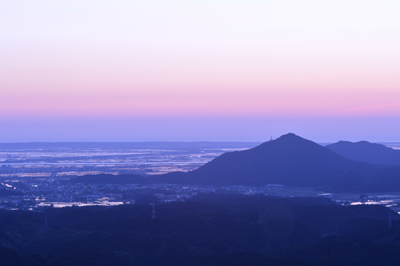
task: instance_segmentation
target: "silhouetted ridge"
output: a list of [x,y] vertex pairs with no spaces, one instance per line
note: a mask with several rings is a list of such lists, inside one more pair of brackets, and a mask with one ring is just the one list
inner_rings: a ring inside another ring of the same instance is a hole
[[400,167],[396,168],[375,165],[349,160],[327,148],[289,132],[275,140],[268,141],[254,148],[248,150],[225,153],[199,168],[187,173],[172,173],[155,177],[154,180],[162,182],[213,185],[244,185],[259,186],[273,183],[294,186],[302,186],[336,190],[383,190],[392,189],[395,184],[399,186]]
[[339,142],[332,144],[326,146],[326,147],[339,154],[343,156],[352,160],[371,163],[376,164],[400,165],[400,150],[393,149],[381,144],[371,143],[366,141],[362,141],[354,143],[347,141],[339,141]]
[[320,156],[326,156],[332,159],[343,160],[341,157],[318,144],[309,140],[302,138],[292,133],[284,135],[275,140],[263,143],[260,145],[252,149],[255,155],[264,155],[269,154],[273,157],[278,157],[283,160],[286,160],[290,157],[300,157],[296,159],[305,161],[300,158],[306,156],[315,157],[316,160]]
[[299,141],[304,141],[313,142],[308,140],[307,140],[293,133],[288,133],[284,135],[283,135],[276,139],[276,141],[283,141],[287,142],[292,141],[298,142]]

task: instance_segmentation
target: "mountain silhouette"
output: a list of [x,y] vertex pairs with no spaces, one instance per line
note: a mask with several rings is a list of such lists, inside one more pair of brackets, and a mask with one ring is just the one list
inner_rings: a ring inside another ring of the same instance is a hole
[[393,149],[381,144],[371,143],[366,141],[362,141],[354,143],[347,141],[339,141],[339,142],[332,144],[326,146],[326,147],[339,154],[347,158],[352,160],[370,163],[375,164],[400,165],[400,150]]
[[290,133],[275,140],[268,141],[254,148],[248,150],[225,153],[195,170],[188,172],[175,172],[154,177],[155,182],[186,184],[221,185],[239,185],[260,186],[268,184],[280,184],[301,187],[309,187],[342,191],[387,190],[387,182],[391,183],[390,189],[393,190],[395,184],[400,190],[400,167],[377,165],[353,161],[342,156],[325,147]]

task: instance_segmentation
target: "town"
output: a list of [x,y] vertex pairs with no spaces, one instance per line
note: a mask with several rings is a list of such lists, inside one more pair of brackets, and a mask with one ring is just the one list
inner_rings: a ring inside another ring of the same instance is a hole
[[144,184],[134,183],[121,184],[100,182],[79,182],[77,177],[94,176],[101,174],[116,175],[140,175],[150,180],[152,176],[176,171],[187,172],[199,167],[225,152],[237,150],[242,150],[256,146],[258,143],[221,142],[209,143],[169,143],[125,143],[123,147],[118,143],[90,144],[86,143],[73,145],[64,143],[48,144],[27,144],[21,147],[13,143],[0,145],[0,209],[40,211],[44,208],[52,207],[56,208],[78,206],[108,206],[128,204],[145,204],[153,202],[164,203],[175,201],[184,201],[191,197],[200,193],[233,193],[247,195],[261,194],[273,196],[290,197],[327,197],[341,204],[376,204],[388,206],[396,211],[400,211],[400,194],[396,193],[385,194],[373,193],[366,195],[358,193],[334,193],[307,188],[289,187],[278,184],[270,184],[262,187],[240,186],[207,186],[157,183],[148,182]]

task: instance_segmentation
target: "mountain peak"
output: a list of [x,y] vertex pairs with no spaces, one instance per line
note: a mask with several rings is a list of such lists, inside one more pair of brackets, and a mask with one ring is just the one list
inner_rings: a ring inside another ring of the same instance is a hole
[[385,189],[391,188],[395,184],[400,184],[398,180],[399,168],[388,168],[350,160],[321,145],[298,136],[292,133],[288,133],[274,140],[265,142],[256,147],[247,150],[225,153],[195,170],[183,173],[168,173],[158,180],[169,183],[212,185],[236,185],[263,186],[267,184],[280,184],[292,186],[320,188],[342,190],[376,189],[378,185]]
[[286,145],[305,146],[320,146],[320,145],[307,139],[301,137],[293,133],[288,133],[284,135],[283,135],[275,140],[276,144],[283,145],[288,144]]
[[311,141],[303,138],[293,133],[287,133],[274,140],[269,141],[265,142],[254,148],[250,150],[261,152],[269,152],[276,149],[283,151],[288,151],[293,152],[297,150],[300,152],[305,149],[309,150],[310,149],[320,149],[323,147],[318,144]]
[[375,143],[371,143],[367,141],[352,142],[346,141],[339,141],[339,142],[332,144],[326,146],[326,147],[339,154],[347,158],[352,160],[370,163],[377,164],[400,165],[400,151],[391,148],[381,144]]
[[281,136],[277,139],[275,140],[294,140],[296,139],[301,140],[299,139],[303,140],[304,139],[299,136],[293,133],[288,133],[286,134],[285,134]]
[[282,137],[300,137],[295,134],[291,132],[288,133],[281,136]]

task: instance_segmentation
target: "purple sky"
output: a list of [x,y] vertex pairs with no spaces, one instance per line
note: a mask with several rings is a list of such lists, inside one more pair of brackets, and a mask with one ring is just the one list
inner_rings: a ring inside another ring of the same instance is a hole
[[214,118],[210,117],[202,118],[79,118],[61,119],[57,118],[33,119],[0,119],[1,128],[0,138],[3,142],[58,141],[148,141],[152,140],[161,141],[165,140],[170,141],[266,141],[271,137],[276,138],[285,133],[292,132],[314,141],[321,142],[333,142],[341,140],[349,140],[353,141],[366,140],[379,142],[384,141],[399,141],[400,123],[393,123],[397,118],[368,117],[310,118],[299,117],[273,118],[251,117]]
[[89,0],[75,1],[21,0],[2,3],[0,7],[0,142],[21,141],[121,141],[177,139],[206,140],[234,139],[265,140],[270,137],[292,132],[317,141],[355,140],[386,141],[400,141],[400,50],[400,2],[392,0],[370,0],[324,1],[315,0],[183,1],[177,0],[165,1]]

